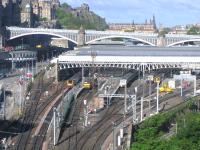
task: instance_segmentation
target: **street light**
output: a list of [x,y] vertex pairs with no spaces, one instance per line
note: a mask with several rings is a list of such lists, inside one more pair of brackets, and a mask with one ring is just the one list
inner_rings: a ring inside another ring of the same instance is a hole
[[156,113],[159,113],[159,89],[160,77],[155,77],[155,81],[157,84],[157,96],[156,101],[157,99],[156,108]]
[[115,122],[112,122],[113,126],[113,150],[115,150],[115,124],[116,126]]

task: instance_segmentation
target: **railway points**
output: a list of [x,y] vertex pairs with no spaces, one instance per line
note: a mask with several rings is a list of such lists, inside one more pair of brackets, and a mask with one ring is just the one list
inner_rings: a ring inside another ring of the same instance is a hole
[[[72,77],[62,82],[58,82],[58,84],[53,84],[51,80],[52,78],[33,82],[37,83],[34,91],[34,86],[29,98],[30,103],[26,105],[27,109],[24,115],[24,123],[28,123],[29,126],[23,125],[23,128],[27,130],[19,136],[19,140],[15,142],[17,149],[32,149],[32,150],[44,148],[49,149],[62,149],[63,146],[70,150],[79,149],[87,150],[90,149],[98,149],[102,146],[109,147],[113,147],[113,140],[115,146],[119,148],[125,147],[125,143],[128,143],[130,129],[130,125],[133,124],[133,116],[137,116],[134,118],[139,122],[155,114],[156,108],[155,94],[156,92],[156,85],[153,81],[146,80],[148,76],[158,77],[161,79],[161,83],[157,85],[160,87],[166,83],[165,78],[171,75],[171,67],[175,69],[173,73],[177,75],[178,73],[185,64],[175,65],[171,62],[166,64],[157,64],[157,66],[147,66],[150,64],[137,64],[138,62],[134,64],[118,64],[119,62],[115,64],[104,65],[100,60],[96,59],[105,55],[111,55],[113,51],[108,49],[108,52],[102,51],[93,61],[93,65],[90,66],[90,59],[82,64],[78,60],[72,64],[71,57],[68,62],[61,61],[66,54],[61,55],[57,67],[58,75],[61,70],[69,71],[72,67],[78,68],[79,72]],[[187,89],[182,90],[183,94],[182,99],[180,96],[180,89],[176,88],[170,94],[167,90],[163,93],[159,93],[158,110],[163,111],[180,103],[184,102],[185,97],[188,97],[193,88],[189,83]],[[127,95],[127,102],[124,103],[125,99],[124,92],[128,95],[136,95],[137,99],[136,100],[137,104],[134,104],[136,113],[134,113],[131,101]],[[88,50],[83,50],[76,53],[73,57],[77,56],[86,57]],[[120,131],[118,128],[123,128],[123,137],[116,141],[112,139],[112,134],[117,139]],[[125,80],[127,81],[126,88],[120,86],[120,81]],[[155,52],[160,54],[160,50],[154,50],[150,48],[151,56]],[[129,48],[125,50],[131,54],[136,54],[137,50],[131,53]],[[194,63],[186,67],[195,67]],[[113,96],[116,94],[121,95],[117,98]],[[170,50],[170,56],[175,53]],[[155,69],[159,69],[159,71],[151,72]],[[91,69],[96,65],[96,70]],[[177,81],[178,87],[181,83]],[[194,57],[192,50],[191,57]],[[127,109],[127,114],[123,111]],[[54,106],[56,111],[53,111]],[[93,72],[95,76],[91,75]],[[127,105],[126,109],[124,104]],[[143,98],[143,104],[141,101]]]

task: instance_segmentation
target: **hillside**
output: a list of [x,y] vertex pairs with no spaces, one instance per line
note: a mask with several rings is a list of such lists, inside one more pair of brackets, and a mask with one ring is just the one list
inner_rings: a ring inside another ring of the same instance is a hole
[[57,19],[59,23],[63,28],[72,29],[79,29],[82,24],[85,29],[103,30],[104,30],[107,28],[107,24],[104,18],[101,18],[101,17],[97,15],[93,12],[89,10],[89,6],[87,4],[83,4],[82,6],[77,8],[73,8],[69,5],[67,3],[63,3],[59,9],[58,9],[56,13]]
[[199,101],[199,97],[194,98],[190,99],[187,102],[182,104],[176,108],[171,110],[168,112],[159,114],[151,118],[147,119],[137,128],[135,133],[134,134],[133,142],[132,145],[131,150],[199,150],[200,148],[200,119],[199,104],[198,106]]

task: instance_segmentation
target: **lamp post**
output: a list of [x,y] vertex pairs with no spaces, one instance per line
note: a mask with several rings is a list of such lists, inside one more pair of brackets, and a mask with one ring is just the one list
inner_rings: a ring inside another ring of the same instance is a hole
[[[107,105],[106,105],[108,109],[109,105],[109,96],[107,96],[106,99]],[[103,93],[108,94],[109,86],[106,86],[105,88],[105,92]]]
[[143,121],[143,97],[141,97],[141,121]]
[[156,113],[159,113],[159,89],[160,77],[156,77],[155,80],[155,81],[157,84],[157,90],[156,103]]
[[56,144],[56,113],[57,111],[55,106],[53,109],[53,133],[54,137],[53,135],[53,141],[55,147]]
[[84,82],[84,67],[82,67],[82,86]]
[[113,150],[115,150],[115,122],[113,122]]

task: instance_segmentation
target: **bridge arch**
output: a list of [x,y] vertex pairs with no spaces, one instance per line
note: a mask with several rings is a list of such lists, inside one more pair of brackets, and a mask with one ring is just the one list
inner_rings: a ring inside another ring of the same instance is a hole
[[29,35],[50,35],[62,38],[70,41],[76,44],[77,44],[79,43],[67,37],[57,34],[44,32],[32,32],[28,33],[24,33],[16,36],[14,36],[8,39],[11,40],[21,37]]
[[118,38],[126,38],[135,40],[148,44],[152,46],[156,46],[156,45],[147,41],[142,39],[129,36],[117,35],[111,35],[113,36],[108,36],[97,38],[93,40],[86,42],[86,44],[90,44],[97,41],[105,39]]
[[186,42],[200,42],[200,38],[196,39],[191,39],[179,41],[168,45],[167,47],[171,47],[174,46],[178,44],[182,44]]

